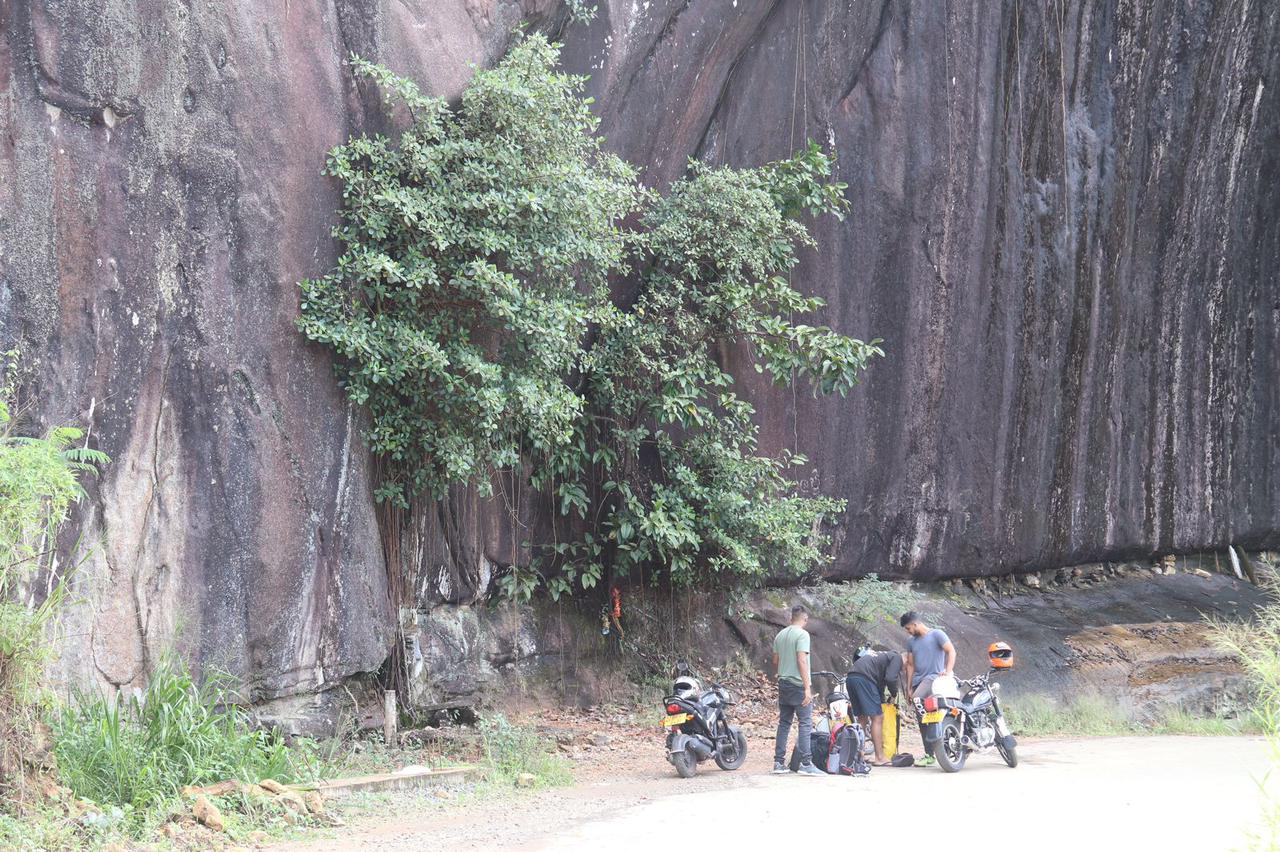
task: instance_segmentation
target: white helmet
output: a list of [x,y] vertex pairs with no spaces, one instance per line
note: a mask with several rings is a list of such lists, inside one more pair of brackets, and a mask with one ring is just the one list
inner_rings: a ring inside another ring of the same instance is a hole
[[931,694],[942,698],[959,699],[961,696],[957,679],[953,676],[944,675],[940,675],[933,680],[931,690]]
[[672,690],[674,695],[682,699],[695,700],[698,698],[700,691],[700,684],[696,679],[688,675],[682,675],[673,681]]

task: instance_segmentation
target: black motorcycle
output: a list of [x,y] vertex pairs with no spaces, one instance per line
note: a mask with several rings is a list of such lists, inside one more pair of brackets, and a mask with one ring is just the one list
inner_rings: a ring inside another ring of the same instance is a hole
[[934,682],[934,694],[915,701],[921,715],[921,735],[927,752],[933,755],[942,769],[947,772],[956,772],[963,768],[970,753],[996,749],[1010,768],[1017,767],[1016,741],[1004,716],[997,695],[999,684],[990,682],[994,668],[984,674],[967,680],[955,682],[958,688],[951,689],[941,678]]
[[703,689],[699,680],[684,667],[678,666],[671,694],[665,698],[666,715],[661,723],[668,732],[666,740],[667,758],[682,778],[690,778],[696,774],[697,764],[712,757],[721,769],[731,771],[742,767],[747,755],[746,737],[737,726],[730,724],[726,710],[735,704],[727,690],[718,684],[712,683],[709,689]]

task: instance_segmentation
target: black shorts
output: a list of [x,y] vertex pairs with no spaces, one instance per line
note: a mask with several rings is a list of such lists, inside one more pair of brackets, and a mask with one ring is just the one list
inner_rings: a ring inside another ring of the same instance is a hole
[[846,684],[851,704],[850,714],[857,716],[876,716],[882,714],[881,697],[881,692],[877,684],[865,677],[851,674],[847,676]]

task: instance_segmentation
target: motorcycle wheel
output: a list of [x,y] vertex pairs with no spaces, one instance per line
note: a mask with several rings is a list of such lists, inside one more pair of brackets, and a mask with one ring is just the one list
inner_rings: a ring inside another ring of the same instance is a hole
[[671,755],[672,762],[675,767],[678,774],[681,778],[692,778],[696,774],[697,768],[697,759],[691,750],[686,749]]
[[1015,745],[1005,745],[1005,738],[997,736],[996,741],[997,749],[1006,763],[1011,768],[1015,768],[1018,764],[1018,758]]
[[745,761],[747,754],[747,743],[745,735],[736,727],[730,727],[729,731],[731,737],[730,742],[718,749],[714,757],[716,763],[722,770],[729,771],[735,770],[741,767]]
[[952,718],[942,722],[941,736],[934,748],[934,755],[939,765],[945,772],[953,773],[962,769],[967,759],[968,753],[963,744],[962,734],[959,723],[956,719]]

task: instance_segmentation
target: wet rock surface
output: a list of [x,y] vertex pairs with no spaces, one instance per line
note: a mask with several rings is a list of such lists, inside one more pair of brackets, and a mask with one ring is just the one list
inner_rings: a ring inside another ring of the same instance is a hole
[[[91,442],[114,458],[73,530],[96,547],[78,573],[61,666],[67,679],[130,688],[170,645],[244,678],[250,700],[287,703],[381,666],[394,640],[397,608],[475,603],[545,514],[538,496],[513,490],[489,504],[462,490],[407,524],[395,558],[408,593],[392,602],[371,494],[374,470],[325,358],[294,331],[298,280],[330,266],[336,187],[319,174],[325,151],[357,130],[386,126],[374,93],[355,86],[342,59],[355,50],[452,96],[478,64],[493,62],[521,20],[559,34],[569,67],[589,74],[608,141],[659,186],[679,174],[688,156],[746,166],[786,155],[808,135],[836,150],[854,209],[846,222],[821,225],[822,253],[806,257],[796,281],[829,301],[823,320],[855,334],[884,337],[889,355],[847,401],[816,401],[742,381],[759,403],[768,447],[797,447],[815,460],[814,485],[850,500],[832,575],[969,577],[1240,544],[1256,548],[1280,545],[1279,415],[1280,311],[1280,6],[1255,3],[964,4],[666,0],[643,4],[604,3],[592,24],[567,24],[562,4],[548,0],[326,5],[13,2],[0,3],[0,330],[37,363],[29,384],[41,423],[86,422]],[[476,636],[430,627],[426,639],[445,649],[460,635],[471,658]]]

